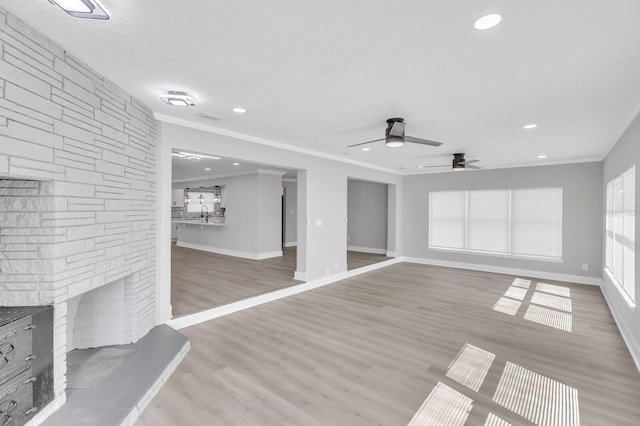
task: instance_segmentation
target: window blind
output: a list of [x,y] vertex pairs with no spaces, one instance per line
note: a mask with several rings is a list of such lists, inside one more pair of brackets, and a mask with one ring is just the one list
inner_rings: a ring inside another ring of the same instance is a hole
[[486,191],[468,191],[468,243],[467,248],[471,250],[487,251],[492,252],[505,253],[509,253],[509,192],[504,190],[490,190]]
[[466,200],[465,193],[461,191],[430,192],[429,246],[464,249],[466,237]]
[[520,189],[512,191],[513,200],[512,205],[513,210],[512,217],[512,253],[517,254],[556,257],[561,257],[562,249],[562,188],[537,188],[535,189]]
[[605,266],[613,277],[615,282],[630,299],[635,303],[635,225],[636,215],[635,192],[635,166],[634,166],[607,184],[606,203],[605,255]]
[[501,254],[508,255],[560,258],[562,254],[562,188],[535,188],[531,189],[518,189],[432,192],[429,195],[429,248],[453,249],[472,252]]

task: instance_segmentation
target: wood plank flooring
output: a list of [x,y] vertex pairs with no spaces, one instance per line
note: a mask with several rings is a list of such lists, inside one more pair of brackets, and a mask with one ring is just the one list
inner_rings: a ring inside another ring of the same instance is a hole
[[352,270],[361,267],[392,259],[391,257],[387,257],[381,254],[375,254],[359,252],[351,251],[347,251],[347,269]]
[[[572,324],[571,332],[524,319],[536,292],[541,293],[534,279],[524,292],[512,291],[513,276],[401,263],[184,329],[191,341],[192,350],[138,420],[138,426],[177,425],[407,425],[435,387],[445,387],[474,401],[465,424],[483,426],[488,416],[497,416],[514,425],[532,425],[535,418],[515,407],[536,404],[538,410],[559,402],[555,415],[537,423],[548,425],[640,425],[640,376],[620,335],[598,287],[545,281],[569,289]],[[495,356],[484,379],[469,388],[452,370],[452,363],[467,343]],[[515,383],[507,401],[495,402],[498,388],[504,390],[508,371],[528,371],[548,383],[559,383],[554,389],[575,389],[578,402],[570,407],[565,396],[574,393],[542,394],[543,402],[535,402],[527,390],[534,382]],[[515,308],[512,315],[493,310],[496,302],[509,291]],[[557,416],[570,409],[577,411],[579,424]]]
[[[303,282],[293,279],[296,263],[296,247],[284,248],[282,257],[259,260],[245,259],[181,247],[172,244],[172,288],[171,292],[173,315],[178,316],[199,311],[290,286]],[[382,255],[354,252],[348,251],[347,256],[349,270],[390,259]]]
[[173,315],[178,316],[229,303],[296,284],[302,283],[293,279],[296,263],[296,247],[285,248],[281,257],[259,260],[245,259],[181,247],[172,244],[172,267],[171,292]]

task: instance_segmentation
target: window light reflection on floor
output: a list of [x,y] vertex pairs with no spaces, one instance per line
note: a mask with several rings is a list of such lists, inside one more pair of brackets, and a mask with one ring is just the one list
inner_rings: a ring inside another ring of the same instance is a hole
[[449,367],[446,376],[450,378],[472,390],[478,392],[488,372],[495,357],[495,354],[489,352],[467,343],[461,350]]
[[580,426],[578,396],[578,391],[574,388],[512,363],[507,362],[494,396],[493,401],[536,424],[542,426]]

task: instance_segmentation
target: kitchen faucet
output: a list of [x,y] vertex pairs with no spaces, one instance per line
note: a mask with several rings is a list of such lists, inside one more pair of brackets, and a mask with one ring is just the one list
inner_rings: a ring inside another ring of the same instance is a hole
[[[209,213],[208,208],[206,205],[202,205],[201,208],[201,218],[205,218],[205,220],[208,224],[208,219],[211,217]],[[205,217],[203,210],[206,209],[206,215]]]

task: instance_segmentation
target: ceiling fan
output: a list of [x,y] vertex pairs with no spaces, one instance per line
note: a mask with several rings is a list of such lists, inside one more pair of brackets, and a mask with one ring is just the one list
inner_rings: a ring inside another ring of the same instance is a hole
[[[480,162],[477,159],[465,160],[465,153],[454,153],[452,163],[452,170],[457,171],[461,171],[467,169],[482,169],[482,167],[471,165],[473,163]],[[425,168],[442,167],[449,167],[449,164],[442,165],[433,165],[429,166],[425,165],[419,167],[423,169]]]
[[403,118],[389,118],[387,121],[386,136],[383,138],[361,143],[350,145],[347,148],[363,145],[384,140],[387,147],[401,147],[407,142],[433,146],[437,147],[443,144],[440,142],[423,139],[405,135],[405,124]]

